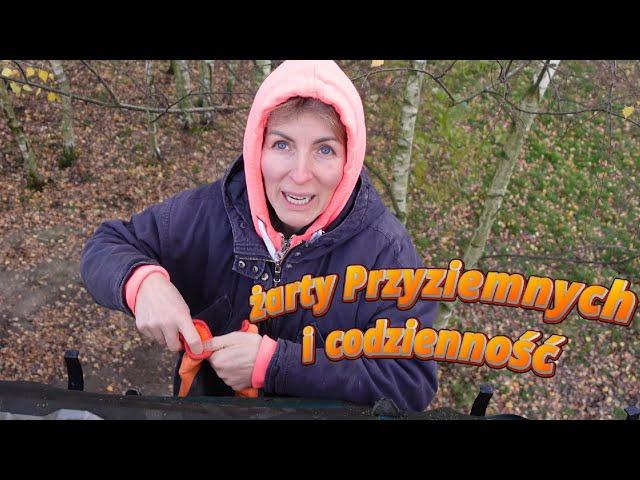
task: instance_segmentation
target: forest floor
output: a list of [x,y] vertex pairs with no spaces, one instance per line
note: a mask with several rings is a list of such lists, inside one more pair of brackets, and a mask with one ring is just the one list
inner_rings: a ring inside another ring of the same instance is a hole
[[[21,98],[17,109],[47,182],[42,192],[27,190],[17,148],[5,123],[0,121],[0,306],[0,380],[33,381],[66,388],[65,350],[79,349],[87,391],[121,393],[133,387],[146,395],[171,395],[175,355],[139,336],[132,317],[98,306],[83,285],[79,271],[82,248],[101,222],[115,218],[129,219],[131,215],[174,194],[216,180],[241,151],[246,110],[218,116],[213,127],[198,127],[192,132],[182,131],[174,117],[159,122],[159,138],[163,162],[152,161],[144,115],[74,102],[79,159],[72,167],[62,170],[56,166],[61,141],[59,133],[60,105],[39,99]],[[489,382],[497,389],[488,413],[516,413],[532,418],[623,418],[622,408],[640,401],[636,363],[638,356],[637,327],[621,333],[618,326],[596,325],[572,315],[561,325],[545,329],[545,337],[552,333],[566,334],[572,340],[560,361],[555,378],[549,379],[477,367],[440,363],[440,390],[431,407],[448,406],[461,411],[468,410],[481,384]],[[459,308],[457,321],[467,329],[516,338],[526,330],[543,325],[538,313],[476,304]],[[421,253],[431,266],[430,252],[442,247],[439,228],[447,228],[444,223],[430,230],[432,246]],[[87,94],[97,94],[102,87],[96,82],[83,80]],[[448,215],[446,204],[433,208],[433,218]],[[169,88],[172,76],[160,73],[158,81]],[[233,97],[233,105],[245,105],[248,97]],[[461,220],[473,225],[473,211]],[[69,71],[72,81],[82,73]],[[449,258],[460,255],[454,251]]]
[[[83,287],[79,267],[83,246],[101,222],[116,218],[128,219],[134,213],[175,193],[215,180],[241,150],[241,133],[233,134],[233,144],[227,143],[225,131],[234,129],[234,118],[221,115],[214,128],[197,127],[193,132],[181,131],[176,119],[168,118],[159,128],[159,141],[165,161],[155,164],[148,156],[149,135],[142,114],[105,109],[80,103],[75,104],[75,132],[79,157],[72,167],[61,170],[56,166],[59,153],[59,104],[46,102],[41,99],[21,99],[15,106],[46,180],[45,188],[40,193],[27,189],[18,150],[4,121],[0,121],[0,176],[2,182],[0,208],[0,379],[43,382],[55,386],[66,386],[66,370],[63,359],[65,350],[78,349],[83,367],[86,390],[121,393],[133,387],[148,395],[171,395],[175,355],[139,336],[132,317],[100,307]],[[160,76],[159,82],[171,82],[171,75]],[[88,90],[101,87],[89,83]]]

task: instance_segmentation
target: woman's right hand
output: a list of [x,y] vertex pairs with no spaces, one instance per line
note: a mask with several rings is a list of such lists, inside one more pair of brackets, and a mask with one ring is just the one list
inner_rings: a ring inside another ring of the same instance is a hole
[[197,355],[203,351],[201,339],[193,323],[188,306],[175,286],[160,273],[151,273],[141,284],[136,297],[135,306],[136,327],[143,336],[167,346],[171,351],[176,352],[183,350],[178,334],[181,333],[192,351]]

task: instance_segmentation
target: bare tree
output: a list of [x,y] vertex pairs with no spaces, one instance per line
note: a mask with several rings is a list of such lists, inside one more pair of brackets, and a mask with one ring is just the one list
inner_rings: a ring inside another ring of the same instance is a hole
[[[151,147],[154,158],[159,161],[162,161],[162,155],[159,146],[157,135],[157,125],[151,112],[147,112],[147,117],[149,126]],[[155,96],[155,89],[152,65],[152,61],[147,60],[145,63],[145,78],[149,97],[152,98]]]
[[[200,63],[200,68],[199,72],[200,76],[200,94],[196,99],[198,107],[208,107],[212,105],[214,60],[202,60]],[[206,125],[213,123],[213,112],[209,111],[203,113],[201,117],[201,123]]]
[[415,129],[415,125],[419,107],[421,90],[424,75],[417,70],[424,70],[427,60],[415,60],[413,64],[414,71],[409,71],[402,105],[400,128],[397,141],[395,158],[393,162],[393,178],[391,188],[393,197],[399,210],[398,215],[400,220],[404,225],[407,215],[407,193],[409,173],[411,168],[411,155]]
[[[62,108],[62,117],[61,126],[63,141],[63,149],[61,157],[58,160],[58,167],[65,168],[72,166],[76,159],[76,149],[73,122],[73,109],[70,96],[61,96],[60,100]],[[50,63],[59,88],[66,91],[70,91],[68,80],[60,60],[51,60]]]
[[259,85],[264,81],[271,72],[272,66],[271,60],[254,60],[257,67],[257,73],[256,77]]
[[15,113],[9,93],[4,80],[0,80],[0,106],[8,123],[8,127],[12,132],[17,145],[20,151],[26,176],[27,184],[28,187],[35,190],[41,190],[45,183],[27,138],[23,130],[22,126]]
[[[190,77],[186,60],[172,60],[172,68],[174,73],[175,79],[176,92],[179,102],[179,106],[184,110],[193,108],[193,105],[191,97],[192,89]],[[185,110],[181,116],[184,129],[188,130],[194,127],[193,115]]]
[[232,61],[225,62],[228,72],[226,86],[226,96],[225,103],[230,104],[232,103],[232,99],[233,95],[232,95],[236,81],[236,76],[234,70],[236,66],[236,62]]
[[[513,118],[509,133],[503,149],[504,153],[495,173],[475,231],[465,252],[463,258],[466,269],[474,268],[484,252],[489,234],[507,191],[516,163],[519,157],[534,119],[539,109],[540,103],[552,79],[561,60],[547,60],[537,69],[532,83],[520,103],[520,107],[513,112]],[[440,302],[435,327],[439,329],[446,327],[457,302]]]

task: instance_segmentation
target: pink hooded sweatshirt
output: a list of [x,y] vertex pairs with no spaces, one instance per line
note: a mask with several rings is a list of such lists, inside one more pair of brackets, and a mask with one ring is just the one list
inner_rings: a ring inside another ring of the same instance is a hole
[[[335,62],[328,60],[290,60],[284,62],[269,75],[260,87],[254,99],[245,129],[243,151],[245,175],[249,201],[254,228],[274,260],[279,260],[279,253],[282,248],[283,235],[274,229],[270,220],[262,176],[261,157],[265,128],[270,114],[276,107],[293,97],[311,97],[333,106],[346,130],[347,136],[346,161],[343,171],[343,176],[326,208],[302,235],[293,235],[290,240],[290,248],[323,234],[326,227],[337,218],[347,203],[360,175],[364,160],[366,145],[366,131],[363,105],[355,86]],[[152,273],[160,273],[169,281],[168,272],[160,266],[144,265],[136,269],[125,285],[125,297],[128,305],[134,314],[137,293],[143,281]],[[257,356],[252,377],[252,387],[259,388],[263,387],[266,370],[278,343],[264,335]]]
[[255,230],[263,240],[273,259],[277,261],[276,254],[282,247],[282,235],[274,229],[270,222],[262,176],[261,157],[265,127],[270,113],[279,105],[296,96],[314,98],[334,107],[346,129],[347,138],[346,162],[343,172],[343,177],[325,210],[307,229],[302,235],[291,237],[291,248],[310,239],[314,234],[321,235],[321,231],[337,218],[346,204],[357,182],[363,165],[366,146],[366,132],[363,105],[360,97],[354,85],[335,62],[327,60],[314,61],[302,60],[292,60],[284,62],[269,75],[257,92],[249,115],[245,131],[243,152],[245,173],[249,201]]

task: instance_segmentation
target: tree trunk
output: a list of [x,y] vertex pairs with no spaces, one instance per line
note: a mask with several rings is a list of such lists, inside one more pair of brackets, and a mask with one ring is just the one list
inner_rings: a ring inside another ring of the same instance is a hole
[[236,79],[235,72],[234,73],[235,62],[229,60],[226,64],[227,65],[228,73],[226,85],[226,103],[230,106],[233,102],[233,95],[232,95]]
[[[149,126],[151,150],[154,158],[158,161],[162,161],[162,157],[157,138],[157,127],[156,122],[153,121],[154,117],[152,113],[148,111],[147,116]],[[147,60],[145,63],[145,77],[149,98],[153,98],[155,94],[155,90],[152,66],[152,61]]]
[[[503,150],[504,154],[498,166],[489,189],[477,227],[465,252],[463,258],[465,265],[465,269],[471,269],[476,266],[485,249],[488,237],[509,185],[516,164],[536,114],[519,111],[515,111],[512,125]],[[520,109],[530,112],[536,112],[550,82],[561,60],[545,61],[541,68],[537,70],[532,84],[525,96],[520,103]],[[454,308],[458,302],[440,302],[435,327],[439,329],[446,328]]]
[[[61,125],[63,140],[63,151],[61,156],[58,160],[58,164],[59,168],[68,168],[76,161],[76,149],[73,122],[73,109],[70,96],[61,95],[60,98],[62,109],[62,121]],[[50,60],[50,63],[60,89],[66,92],[70,92],[70,86],[61,62],[60,60]]]
[[257,73],[256,78],[257,76],[258,85],[261,85],[263,82],[271,72],[272,67],[271,60],[255,60],[257,68]]
[[40,191],[44,185],[44,180],[40,172],[35,158],[31,149],[27,138],[23,131],[22,126],[15,114],[10,96],[8,92],[4,81],[0,79],[0,106],[20,151],[26,176],[27,186],[32,189]]
[[[543,74],[541,79],[539,83],[539,102],[543,98],[547,88],[551,81],[560,62],[560,60],[550,60],[548,67],[545,72],[543,67]],[[534,75],[533,81],[534,83],[538,80]]]
[[[214,61],[212,60],[203,60],[200,64],[200,93],[205,94],[197,97],[197,105],[200,107],[208,107],[212,105]],[[213,121],[213,112],[204,112],[201,117],[201,123],[205,125],[211,124]]]
[[[193,103],[191,98],[189,95],[192,91],[190,76],[188,70],[187,62],[184,60],[172,60],[175,80],[177,98],[182,100],[177,104],[183,109],[193,108]],[[192,114],[187,112],[182,112],[181,117],[184,130],[189,130],[194,126],[194,122]]]
[[[404,95],[402,108],[400,128],[396,148],[396,153],[393,165],[392,193],[399,210],[397,218],[405,225],[407,214],[407,193],[409,173],[411,168],[411,157],[416,121],[420,100],[421,89],[424,75],[419,72],[409,72]],[[413,62],[413,68],[424,70],[427,60],[417,60]]]

